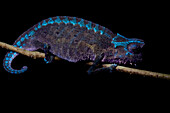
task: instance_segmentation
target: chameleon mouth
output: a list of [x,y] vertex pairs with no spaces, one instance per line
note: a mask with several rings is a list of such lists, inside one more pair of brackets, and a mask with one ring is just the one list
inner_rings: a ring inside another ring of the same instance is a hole
[[121,58],[107,59],[106,58],[104,62],[106,62],[119,65],[128,66],[132,66],[136,67],[138,65],[142,62],[142,58],[141,57],[138,57],[134,58],[130,58],[132,59],[128,58],[123,58],[125,59]]
[[136,58],[131,58],[133,59],[128,58],[120,59],[122,58],[117,58],[113,59],[113,61],[112,62],[119,65],[130,66],[135,66],[135,67],[141,63],[142,62],[142,58],[141,55],[137,55]]
[[136,61],[138,60],[134,60],[122,59],[114,59],[112,62],[115,64],[127,66],[136,66],[142,61],[140,60]]
[[114,63],[119,64],[117,65],[131,66],[135,66],[135,67],[140,64],[141,64],[142,60],[142,58],[143,54],[141,53],[137,53],[139,54],[135,54],[131,56],[126,56],[121,58],[117,57],[119,58],[115,58],[111,61]]

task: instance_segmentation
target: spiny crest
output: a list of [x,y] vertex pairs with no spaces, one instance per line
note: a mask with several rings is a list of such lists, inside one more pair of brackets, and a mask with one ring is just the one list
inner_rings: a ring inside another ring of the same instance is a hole
[[113,39],[114,42],[125,42],[129,40],[129,39],[123,36],[118,33],[117,32],[117,37],[116,35]]
[[[20,40],[17,40],[14,45],[15,47],[19,47],[21,48],[25,46],[26,44],[23,42],[31,38],[35,38],[33,36],[37,30],[42,29],[40,28],[44,27],[48,25],[51,25],[55,23],[59,24],[63,23],[65,24],[69,24],[69,23],[75,26],[75,25],[79,25],[81,27],[86,27],[88,31],[89,30],[93,30],[96,33],[100,33],[100,35],[104,35],[112,39],[112,36],[111,35],[107,33],[107,31],[105,27],[101,26],[98,24],[92,23],[91,21],[87,21],[83,19],[74,17],[63,16],[59,16],[55,17],[51,18],[51,17],[38,23],[38,24],[34,26],[32,30],[30,30],[30,32],[21,37]],[[22,41],[22,45],[21,43]]]
[[118,33],[117,32],[117,36],[114,37],[112,41],[112,45],[113,43],[115,48],[119,47],[123,47],[126,52],[126,56],[131,55],[132,55],[132,53],[128,51],[128,46],[131,44],[135,44],[131,46],[135,46],[136,48],[137,44],[140,44],[141,46],[145,44],[144,43],[142,40],[136,39],[129,39],[123,36]]
[[99,26],[99,24],[95,24],[90,21],[87,21],[83,19],[74,17],[62,16],[58,16],[56,17],[47,19],[42,22],[39,23],[38,26],[37,25],[34,29],[35,31],[39,29],[43,26],[47,26],[48,24],[52,24],[56,23],[59,24],[63,23],[65,24],[69,24],[69,23],[75,26],[75,25],[79,25],[81,27],[85,27],[89,30],[93,30],[95,33],[100,32],[101,35],[105,35],[109,37],[110,39],[111,37],[112,36],[107,33],[106,32],[106,28],[102,26]]
[[119,46],[124,46],[122,47],[127,48],[128,45],[132,43],[135,43],[144,44],[144,42],[136,39],[129,39],[123,36],[118,33],[117,32],[117,36],[114,37],[112,41],[113,45],[114,43],[115,48]]

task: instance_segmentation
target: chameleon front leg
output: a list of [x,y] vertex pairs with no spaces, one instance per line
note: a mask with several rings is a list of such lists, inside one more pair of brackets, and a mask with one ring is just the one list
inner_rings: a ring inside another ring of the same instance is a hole
[[52,62],[54,58],[54,56],[50,51],[51,48],[49,44],[45,43],[44,46],[45,57],[44,60],[47,64]]
[[111,74],[113,70],[116,69],[117,65],[118,64],[113,64],[109,67],[105,67],[96,69],[97,65],[101,63],[102,59],[104,58],[104,54],[100,54],[102,55],[99,55],[96,59],[93,64],[88,71],[88,73],[89,75],[96,72],[105,71],[109,71]]
[[97,67],[98,63],[99,65],[100,63],[104,57],[104,54],[100,54],[102,55],[98,55],[95,60],[93,64],[88,71],[87,71],[89,75],[93,73],[94,72],[96,67]]

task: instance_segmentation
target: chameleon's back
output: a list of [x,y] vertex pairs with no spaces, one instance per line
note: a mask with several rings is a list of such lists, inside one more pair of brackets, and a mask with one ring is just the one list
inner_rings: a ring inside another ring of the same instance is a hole
[[[97,24],[92,23],[92,22],[77,18],[71,17],[60,17],[59,19],[63,22],[56,23],[58,22],[51,24],[53,25],[48,25],[35,32],[35,40],[37,40],[42,43],[46,43],[50,45],[52,47],[51,48],[50,52],[59,57],[67,60],[73,62],[77,62],[77,61],[90,59],[92,60],[95,58],[96,54],[100,54],[103,49],[103,48],[107,48],[111,46],[112,36],[114,34],[107,29]],[[52,18],[51,20],[57,20],[57,18]],[[45,20],[47,22],[50,20]]]
[[[59,16],[57,17],[51,18],[44,20],[28,30],[19,37],[14,44],[14,46],[22,48],[31,51],[44,48],[44,44],[47,44],[51,46],[50,52],[59,57],[72,62],[75,62],[88,59],[94,61],[97,55],[101,54],[106,49],[113,45],[111,43],[112,40],[116,35],[106,28],[99,25],[86,20],[74,17]],[[11,65],[12,61],[18,54],[14,52],[9,52],[6,56],[4,60],[4,66],[5,68],[8,72],[18,74],[23,72],[27,70],[27,67],[24,67],[20,70],[18,70],[12,69]]]

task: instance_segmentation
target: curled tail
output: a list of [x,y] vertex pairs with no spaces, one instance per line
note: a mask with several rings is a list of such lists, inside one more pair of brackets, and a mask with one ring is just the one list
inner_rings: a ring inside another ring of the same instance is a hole
[[[18,56],[20,54],[15,52],[14,52],[10,51],[12,52],[8,52],[5,57],[3,63],[3,65],[6,71],[13,74],[20,74],[25,72],[25,70],[26,72],[28,68],[27,66],[23,66],[20,70],[13,69],[11,65],[14,58]],[[22,49],[28,50],[29,51],[33,51],[39,49],[34,44],[34,40],[31,39],[33,38],[27,38],[29,39],[22,37],[20,37],[13,45],[14,47],[18,47]]]
[[[13,60],[14,59],[20,54],[15,52],[14,52],[10,51],[12,52],[8,52],[5,57],[3,63],[3,65],[6,71],[13,74],[20,74],[25,72],[26,70],[27,72],[28,67],[27,66],[23,66],[20,70],[13,69],[11,65]],[[32,46],[29,45],[21,48],[27,50],[32,51],[36,50],[38,49]]]
[[28,67],[26,66],[22,67],[22,69],[20,70],[16,70],[11,67],[11,64],[13,60],[17,55],[18,57],[18,53],[14,52],[10,51],[12,52],[8,52],[5,57],[3,63],[3,65],[6,71],[10,72],[8,73],[16,74],[20,74],[25,72],[26,70],[27,72]]
[[[44,42],[43,43],[38,40],[39,36],[39,32],[37,30],[41,28],[42,26],[41,27],[40,23],[37,24],[25,32],[17,39],[13,45],[15,47],[16,47],[30,51],[35,51],[35,50],[43,48],[44,44],[43,46]],[[20,70],[13,69],[11,65],[14,58],[18,56],[19,54],[15,52],[11,52],[13,51],[9,52],[8,52],[5,57],[3,63],[3,65],[6,71],[10,72],[8,73],[16,74],[20,74],[25,72],[25,70],[26,72],[28,68],[27,66],[23,66]],[[42,21],[41,24],[43,23]]]
[[[25,72],[25,70],[26,72],[28,68],[27,66],[23,66],[20,70],[13,69],[11,65],[13,60],[14,59],[20,54],[15,52],[14,52],[10,51],[12,52],[8,52],[5,57],[3,63],[3,65],[6,71],[10,72],[8,73],[16,74],[20,74]],[[38,49],[39,48],[39,44],[37,47],[33,44],[36,43],[36,41],[29,39],[31,40],[27,40],[27,42],[21,43],[22,38],[20,39],[19,37],[19,41],[18,39],[14,44],[15,47],[17,47],[30,51],[34,51]]]

